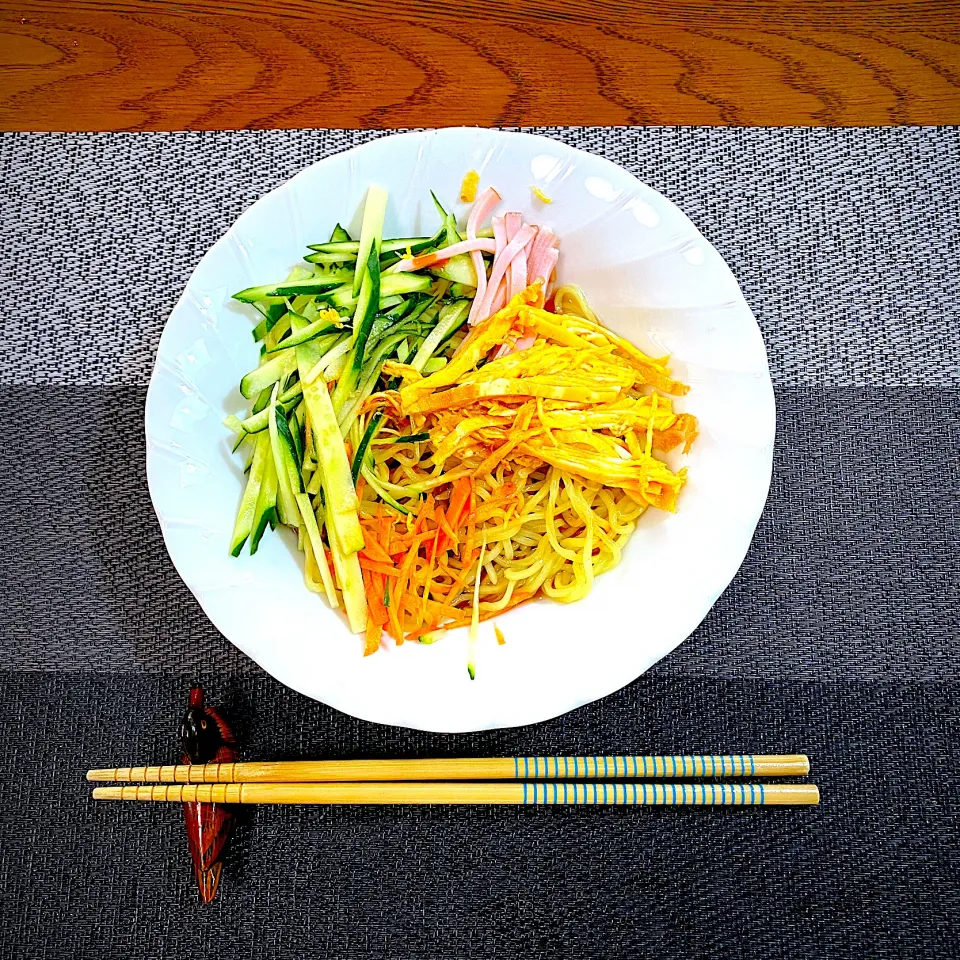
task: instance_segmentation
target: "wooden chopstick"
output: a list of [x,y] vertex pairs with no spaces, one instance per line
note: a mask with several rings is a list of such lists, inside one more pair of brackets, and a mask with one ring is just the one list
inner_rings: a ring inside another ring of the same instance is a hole
[[805,784],[576,783],[556,782],[513,783],[411,782],[388,783],[258,783],[241,783],[108,786],[93,789],[93,799],[251,804],[427,804],[670,805],[747,806],[770,805],[817,805],[820,797],[817,785]]
[[416,781],[445,780],[640,779],[775,776],[796,776],[809,774],[809,761],[806,755],[738,755],[716,756],[688,755],[684,756],[630,756],[475,758],[380,760],[344,760],[245,762],[218,764],[126,767],[89,770],[86,778],[91,781],[173,783]]

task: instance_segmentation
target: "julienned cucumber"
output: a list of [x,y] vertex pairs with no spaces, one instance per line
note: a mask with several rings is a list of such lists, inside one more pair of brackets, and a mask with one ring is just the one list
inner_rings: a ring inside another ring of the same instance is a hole
[[270,456],[270,447],[268,438],[262,436],[257,438],[253,460],[236,519],[230,551],[235,558],[239,555],[246,540],[253,530],[257,504],[264,475],[266,459]]
[[458,283],[468,287],[476,288],[478,281],[477,274],[469,254],[460,254],[429,268],[430,272],[454,283]]
[[[255,513],[254,525],[250,540],[250,551],[251,555],[256,553],[261,539],[268,525],[276,524],[277,516],[276,507],[277,503],[278,481],[275,464],[271,452],[265,459],[264,474],[258,497]],[[268,433],[263,433],[257,437],[257,444],[265,444],[269,449],[270,443]]]
[[[279,518],[285,524],[295,527],[299,526],[299,513],[293,495],[301,491],[299,470],[295,462],[292,444],[289,440],[289,429],[286,419],[277,402],[278,387],[275,387],[269,410],[269,427],[268,431],[271,449],[278,480],[277,502]],[[278,421],[282,421],[286,430],[282,432]]]
[[367,191],[357,255],[357,264],[353,279],[352,293],[355,298],[361,293],[361,287],[368,270],[368,262],[371,252],[375,251],[378,265],[379,261],[383,224],[386,210],[387,192],[375,185],[371,185]]
[[261,366],[247,374],[241,379],[240,388],[242,395],[248,399],[252,399],[262,391],[288,376],[296,367],[296,359],[291,353],[282,353],[268,360]]
[[[384,239],[381,244],[381,254],[397,252],[406,253],[408,249],[413,253],[419,252],[435,242],[435,237],[415,237],[413,238],[400,238]],[[311,244],[308,248],[318,253],[344,257],[343,259],[356,259],[360,246],[359,241],[342,241],[322,244]]]
[[234,294],[233,298],[241,302],[252,303],[273,298],[295,297],[303,295],[314,295],[339,286],[351,278],[352,271],[331,271],[328,275],[301,280],[251,287]]
[[[408,514],[403,490],[382,473],[373,444],[384,420],[382,413],[364,411],[364,400],[375,391],[397,389],[400,378],[384,378],[383,367],[388,359],[408,364],[425,375],[443,367],[452,356],[474,295],[477,278],[470,256],[458,256],[429,268],[390,273],[395,264],[410,255],[440,249],[461,239],[454,216],[436,202],[441,224],[434,236],[382,239],[387,193],[374,185],[368,190],[358,240],[337,224],[328,242],[311,245],[306,264],[297,265],[282,282],[250,287],[234,296],[259,311],[253,336],[260,345],[259,365],[241,379],[241,391],[253,406],[247,418],[231,416],[226,421],[250,462],[230,548],[236,556],[247,542],[251,553],[256,552],[266,530],[281,523],[297,529],[299,547],[306,553],[305,578],[311,590],[324,593],[333,607],[342,603],[353,632],[366,629],[367,603],[359,553],[364,544],[355,482],[364,476],[366,511],[373,501]],[[424,438],[408,429],[412,442]]]

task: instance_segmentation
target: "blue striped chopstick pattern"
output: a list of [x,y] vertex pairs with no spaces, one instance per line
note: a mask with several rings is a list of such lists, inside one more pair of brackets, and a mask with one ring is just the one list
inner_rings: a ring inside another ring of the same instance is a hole
[[677,805],[733,805],[744,806],[765,805],[764,785],[696,784],[596,783],[554,783],[524,783],[524,804]]
[[598,756],[576,757],[558,756],[514,758],[514,779],[526,780],[570,778],[577,779],[661,779],[665,778],[753,776],[756,764],[754,755],[657,755],[653,756]]

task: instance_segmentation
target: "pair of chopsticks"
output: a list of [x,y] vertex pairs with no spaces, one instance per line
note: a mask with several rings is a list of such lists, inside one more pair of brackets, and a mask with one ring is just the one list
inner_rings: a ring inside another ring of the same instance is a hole
[[801,776],[809,773],[809,759],[803,755],[652,756],[530,757],[475,759],[288,761],[108,768],[88,771],[87,780],[120,784],[94,788],[93,799],[191,802],[303,804],[436,804],[699,805],[814,805],[820,802],[819,789],[811,784],[643,782],[649,780]]

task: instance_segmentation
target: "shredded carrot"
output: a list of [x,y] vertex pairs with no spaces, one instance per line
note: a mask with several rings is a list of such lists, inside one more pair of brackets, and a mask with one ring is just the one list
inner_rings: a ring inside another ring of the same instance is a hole
[[[446,515],[447,526],[455,533],[459,529],[463,522],[467,505],[473,494],[473,483],[469,477],[461,477],[454,485]],[[451,539],[445,531],[438,543],[438,550],[442,552],[448,548],[451,542],[456,541],[456,534]]]
[[398,644],[402,641],[403,634],[400,624],[398,605],[396,604],[393,593],[391,589],[390,581],[387,581],[386,586],[387,596],[390,601],[386,608],[388,615],[388,629],[390,634]]
[[381,563],[369,560],[361,553],[359,556],[359,563],[362,570],[371,572],[386,577],[398,578],[400,574],[396,567],[392,563],[388,564]]
[[368,617],[365,638],[365,642],[364,657],[376,653],[379,648],[382,633],[381,626],[376,623],[372,617]]
[[443,263],[450,258],[443,258],[435,252],[418,255],[412,259],[412,269],[415,270]]
[[381,626],[388,621],[388,614],[383,603],[384,579],[382,574],[370,572],[364,577],[366,597],[367,595],[369,618]]
[[384,563],[392,563],[391,556],[377,540],[371,537],[365,537],[365,545],[361,553],[361,557],[366,556],[369,560]]
[[459,541],[458,535],[451,525],[446,512],[438,509],[437,514],[438,523],[442,533],[442,539],[445,537],[446,547],[438,543],[438,551],[442,551],[449,548],[449,546],[456,546]]

